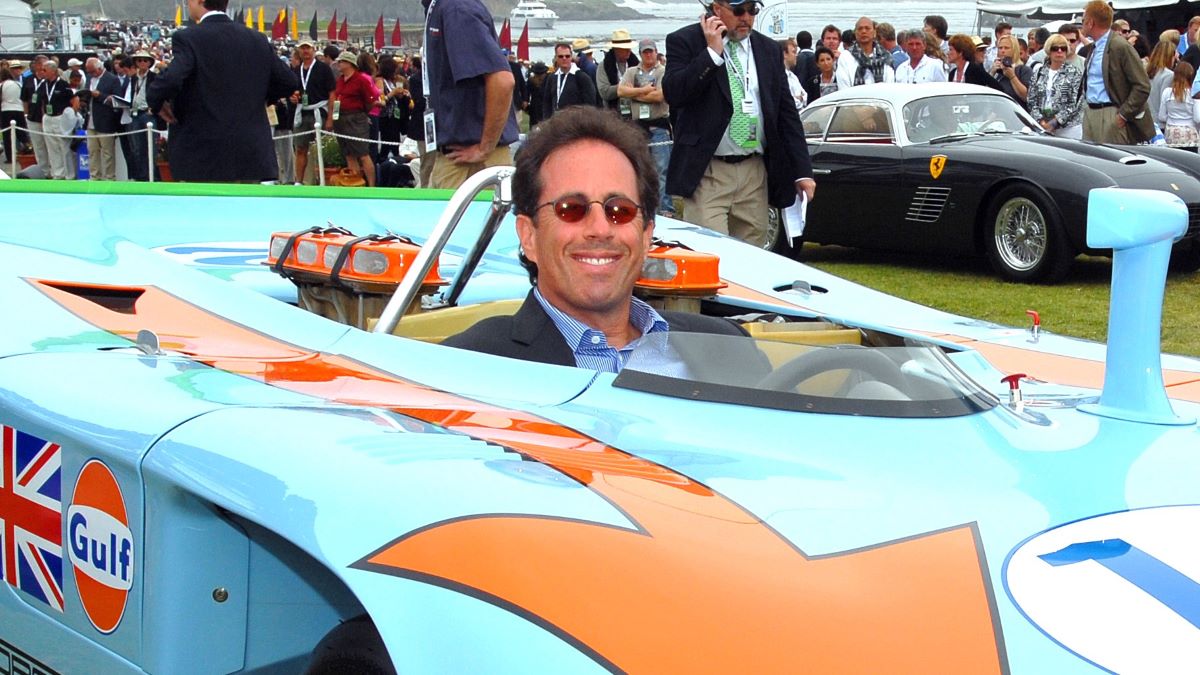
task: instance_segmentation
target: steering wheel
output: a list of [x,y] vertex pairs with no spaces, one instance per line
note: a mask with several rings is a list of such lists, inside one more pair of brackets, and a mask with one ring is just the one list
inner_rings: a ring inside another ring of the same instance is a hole
[[905,391],[905,377],[897,364],[881,352],[854,344],[836,347],[818,348],[799,355],[771,372],[758,383],[758,388],[776,391],[790,391],[806,380],[829,371],[848,370],[864,373],[873,379],[891,386],[901,391]]
[[981,131],[1007,131],[1007,125],[1002,119],[994,119],[986,122],[981,125],[978,130]]

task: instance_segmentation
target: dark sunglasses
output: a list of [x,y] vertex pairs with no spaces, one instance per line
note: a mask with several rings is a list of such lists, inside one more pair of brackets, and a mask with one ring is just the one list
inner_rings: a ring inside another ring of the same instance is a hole
[[627,224],[634,220],[641,209],[633,200],[620,196],[612,196],[602,201],[598,200],[588,200],[584,195],[577,193],[562,196],[555,200],[541,204],[536,207],[535,212],[547,206],[552,206],[556,217],[563,222],[572,223],[577,223],[583,220],[588,213],[592,204],[600,204],[607,221],[614,225],[622,225]]
[[1055,46],[1049,48],[1048,51],[1053,53],[1054,52],[1068,52],[1068,47],[1064,46]]
[[728,6],[729,11],[736,17],[741,17],[747,13],[753,16],[757,16],[760,11],[760,8],[758,4],[751,2],[748,7],[743,4],[736,7]]
[[560,54],[555,56],[557,57],[555,58],[562,59],[567,59],[572,58],[572,54]]

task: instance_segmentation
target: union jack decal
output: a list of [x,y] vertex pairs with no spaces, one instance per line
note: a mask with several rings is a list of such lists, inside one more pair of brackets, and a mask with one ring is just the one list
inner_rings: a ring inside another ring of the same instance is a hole
[[0,579],[60,612],[64,611],[63,584],[61,454],[60,446],[4,425],[0,425],[3,444],[0,472]]

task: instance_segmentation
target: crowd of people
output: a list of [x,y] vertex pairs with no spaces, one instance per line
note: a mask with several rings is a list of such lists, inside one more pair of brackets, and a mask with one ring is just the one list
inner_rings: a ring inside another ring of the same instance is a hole
[[[658,214],[676,215],[675,196],[689,198],[689,190],[668,187],[672,154],[678,151],[681,108],[697,104],[687,87],[670,87],[674,67],[689,68],[694,55],[685,45],[660,44],[618,28],[598,49],[582,38],[555,44],[553,64],[523,62],[497,49],[439,50],[440,37],[467,30],[466,22],[435,11],[429,23],[438,33],[426,37],[439,67],[477,74],[487,102],[456,98],[467,85],[462,81],[423,86],[420,56],[306,41],[274,44],[279,79],[266,113],[276,160],[270,180],[301,184],[309,173],[314,126],[334,134],[349,171],[367,184],[455,187],[474,169],[492,162],[510,163],[520,117],[530,131],[566,107],[585,104],[608,110],[643,130],[652,149],[661,182]],[[777,44],[779,70],[797,110],[835,91],[873,82],[967,82],[1000,90],[1027,108],[1049,134],[1114,143],[1145,142],[1162,135],[1172,145],[1196,145],[1200,123],[1193,78],[1200,63],[1200,16],[1191,19],[1185,31],[1167,30],[1152,41],[1092,2],[1081,23],[1063,23],[1053,31],[1036,27],[1020,37],[1003,21],[986,37],[952,32],[942,16],[927,16],[922,27],[898,31],[893,25],[862,16],[849,31],[831,24]],[[91,179],[113,180],[117,144],[131,180],[149,179],[147,124],[165,132],[171,121],[147,94],[178,57],[179,45],[170,26],[123,27],[120,47],[83,62],[74,59],[62,65],[48,58],[0,63],[0,112],[6,157],[14,149],[30,149],[45,176],[62,180],[73,176],[73,135],[85,129]],[[731,7],[730,21],[753,26],[758,0],[720,1],[711,8]],[[719,51],[710,43],[712,69],[750,73],[753,51],[745,64],[728,63],[720,56],[729,40],[723,36]],[[445,0],[466,9],[462,16],[490,17],[476,0]],[[748,111],[760,104],[749,76],[740,88]],[[197,0],[199,21],[224,3]],[[489,35],[466,35],[471,44],[495,44],[494,28]],[[426,111],[426,93],[450,102]],[[498,87],[511,97],[512,107],[496,105]],[[426,145],[426,133],[437,130],[442,142]],[[13,121],[20,130],[13,139],[8,130]],[[1094,52],[1116,58],[1090,59]]]

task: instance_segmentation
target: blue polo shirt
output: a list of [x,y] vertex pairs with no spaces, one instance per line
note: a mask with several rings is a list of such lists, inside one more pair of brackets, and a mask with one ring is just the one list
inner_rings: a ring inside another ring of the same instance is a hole
[[[485,75],[496,72],[511,72],[509,63],[499,49],[497,36],[491,15],[480,0],[422,0],[428,12],[425,51],[424,76],[430,79],[429,107],[435,112],[437,142],[440,148],[449,145],[474,145],[481,140],[485,107]],[[514,111],[510,108],[508,118],[500,137],[499,145],[508,145],[516,141],[519,133]]]
[[[539,289],[534,288],[534,296],[564,338],[573,353],[577,367],[612,373],[617,373],[624,367],[633,352],[647,336],[656,333],[666,333],[670,330],[667,322],[649,305],[637,298],[632,298],[630,313],[630,323],[642,333],[641,337],[618,349],[609,345],[605,334],[582,323],[550,304],[541,294]],[[676,354],[663,352],[660,364],[642,360],[642,366],[655,365],[654,371],[659,374],[680,377],[685,376],[685,369]]]

